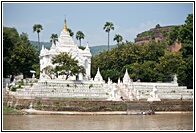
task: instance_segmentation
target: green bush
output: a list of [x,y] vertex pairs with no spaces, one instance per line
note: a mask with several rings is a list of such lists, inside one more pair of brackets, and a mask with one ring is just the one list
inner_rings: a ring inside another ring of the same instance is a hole
[[18,81],[19,85],[24,85],[24,82],[21,78],[21,81]]
[[15,87],[11,88],[11,91],[16,92],[17,88],[18,87]]
[[93,84],[90,84],[89,86],[89,90],[92,86],[93,88]]
[[59,102],[54,102],[54,106],[59,106]]
[[36,104],[39,105],[41,105],[41,101],[39,100],[37,100]]

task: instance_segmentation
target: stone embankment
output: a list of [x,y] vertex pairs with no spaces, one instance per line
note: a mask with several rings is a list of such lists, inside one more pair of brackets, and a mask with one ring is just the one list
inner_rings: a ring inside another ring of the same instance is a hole
[[[138,112],[152,110],[156,112],[160,112],[164,111],[168,112],[175,111],[193,111],[193,101],[191,100],[164,100],[155,102],[139,101],[102,101],[79,99],[81,100],[55,99],[26,99],[25,99],[4,98],[4,106],[9,106],[12,108],[19,110],[25,110],[32,109],[31,111],[35,110],[44,111],[49,111],[53,112],[57,111],[62,112],[62,111],[71,112],[85,112],[88,114],[87,112]],[[32,108],[30,106],[31,104]]]

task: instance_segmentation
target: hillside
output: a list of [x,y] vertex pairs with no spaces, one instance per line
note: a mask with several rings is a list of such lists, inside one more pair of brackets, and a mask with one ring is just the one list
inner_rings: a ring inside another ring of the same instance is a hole
[[[173,27],[177,27],[175,26],[163,26],[165,27],[161,27],[153,28],[147,31],[145,31],[137,35],[137,37],[135,39],[135,43],[138,44],[147,43],[152,40],[154,39],[156,42],[161,41],[167,42],[165,41],[167,41],[167,37],[169,33]],[[168,47],[171,52],[176,51],[178,51],[182,47],[180,43],[176,42],[173,43],[175,44],[168,46]]]
[[[108,46],[106,45],[102,45],[98,46],[95,46],[89,47],[91,51],[92,55],[96,55],[100,52],[104,50],[107,50],[108,48]],[[41,44],[44,44],[45,48],[50,49],[51,45],[51,43],[49,42],[41,42]],[[38,46],[38,42],[36,41],[30,41],[32,45],[33,44],[34,46]],[[111,44],[110,49],[115,47],[118,45],[112,45]]]
[[[51,42],[40,42],[41,45],[44,44],[44,47],[48,49],[50,49],[51,45],[52,45]],[[38,42],[36,41],[31,41],[29,42],[38,48]]]
[[[108,46],[106,45],[102,45],[98,46],[95,46],[89,47],[91,51],[92,55],[96,55],[100,52],[104,50],[107,50],[108,48]],[[110,48],[111,49],[116,47],[118,45],[111,45]]]
[[137,44],[146,43],[153,39],[155,39],[155,41],[161,40],[162,41],[166,41],[167,35],[171,30],[173,26],[167,26],[163,27],[153,28],[147,31],[145,31],[137,35],[137,39],[136,37],[135,42]]

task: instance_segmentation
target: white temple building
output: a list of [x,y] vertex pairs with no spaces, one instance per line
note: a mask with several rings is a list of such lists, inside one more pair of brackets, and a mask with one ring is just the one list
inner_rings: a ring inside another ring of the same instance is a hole
[[[85,79],[87,80],[91,78],[91,59],[92,55],[88,46],[88,42],[85,49],[83,50],[78,48],[77,44],[75,44],[72,37],[71,37],[66,25],[66,20],[64,20],[64,25],[63,29],[60,34],[59,38],[57,39],[56,44],[53,41],[51,47],[49,50],[43,47],[45,46],[43,44],[40,53],[40,74],[40,80],[45,79],[49,79],[49,77],[44,73],[46,72],[42,71],[45,67],[50,66],[54,67],[54,66],[51,61],[52,57],[59,54],[63,52],[69,53],[73,56],[71,57],[74,58],[80,63],[78,65],[84,66],[86,73],[85,77],[81,76],[83,75],[81,74],[78,75],[78,79],[81,80]],[[68,79],[69,80],[75,80],[77,76],[73,76]],[[58,76],[59,80],[61,78],[62,80],[63,76]],[[57,78],[56,76],[55,78]]]

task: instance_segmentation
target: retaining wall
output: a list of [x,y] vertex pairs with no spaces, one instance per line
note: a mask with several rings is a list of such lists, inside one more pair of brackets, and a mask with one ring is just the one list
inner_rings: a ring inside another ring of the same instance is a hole
[[[155,111],[193,111],[193,101],[191,100],[163,100],[158,102],[136,101],[102,101],[82,100],[74,100],[54,99],[39,99],[41,98],[33,99],[24,99],[8,98],[4,98],[3,102],[5,106],[9,106],[12,106],[11,107],[19,110],[24,109],[29,109],[30,104],[32,103],[34,109],[40,110],[51,111],[79,111],[83,112],[104,111],[122,111],[141,110],[147,110],[151,109]],[[8,101],[9,101],[9,105],[8,105]]]

